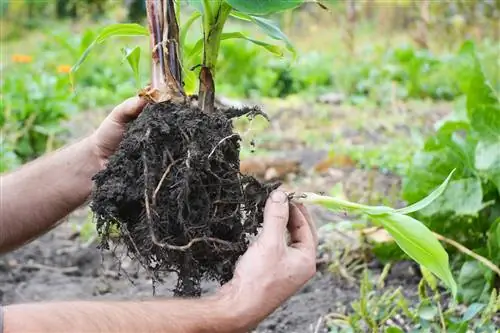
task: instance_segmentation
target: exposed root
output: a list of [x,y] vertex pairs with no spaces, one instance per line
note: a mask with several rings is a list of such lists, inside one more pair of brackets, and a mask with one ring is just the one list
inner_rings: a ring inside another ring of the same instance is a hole
[[201,292],[200,282],[204,278],[224,283],[230,280],[237,260],[247,249],[251,235],[256,234],[263,220],[263,210],[268,194],[280,184],[263,185],[252,177],[241,175],[239,171],[239,135],[232,132],[232,123],[221,111],[208,115],[186,104],[181,105],[166,102],[148,106],[128,130],[116,154],[110,158],[107,168],[96,175],[91,207],[95,214],[103,248],[109,248],[111,230],[121,230],[120,241],[126,245],[129,251],[152,276],[155,284],[163,272],[174,272],[178,274],[178,284],[175,290],[175,295],[198,296]]

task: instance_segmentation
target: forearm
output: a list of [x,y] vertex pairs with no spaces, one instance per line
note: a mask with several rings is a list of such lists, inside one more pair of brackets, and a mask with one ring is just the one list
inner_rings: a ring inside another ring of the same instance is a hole
[[5,308],[5,333],[12,333],[79,332],[105,333],[116,332],[124,333],[133,332],[151,332],[201,333],[210,332],[231,333],[246,332],[251,329],[250,324],[246,321],[244,312],[240,317],[236,306],[219,298],[209,299],[135,302],[97,302],[53,303],[18,305],[9,306]]
[[73,210],[84,203],[92,188],[92,176],[100,170],[101,164],[92,147],[91,138],[90,137],[29,163],[17,171],[0,177],[0,253],[11,250],[23,244],[48,230]]

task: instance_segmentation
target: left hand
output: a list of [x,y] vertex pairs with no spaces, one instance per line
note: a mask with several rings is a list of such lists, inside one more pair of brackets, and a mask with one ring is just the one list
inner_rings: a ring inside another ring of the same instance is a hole
[[147,103],[146,99],[139,97],[131,97],[114,108],[97,129],[91,136],[91,141],[94,147],[93,148],[101,166],[104,166],[108,159],[115,151],[118,147],[122,139],[126,129],[126,124],[138,117]]

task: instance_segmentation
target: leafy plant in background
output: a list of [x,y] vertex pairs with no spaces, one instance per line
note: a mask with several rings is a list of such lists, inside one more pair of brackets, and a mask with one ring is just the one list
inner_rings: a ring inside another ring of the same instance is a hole
[[42,66],[26,64],[16,64],[17,70],[16,75],[4,75],[1,85],[2,95],[1,107],[3,111],[0,115],[0,127],[2,131],[2,152],[0,170],[1,172],[9,170],[58,146],[61,136],[66,130],[61,122],[67,119],[75,111],[75,107],[70,98],[67,98],[70,94],[67,76],[59,74],[54,71],[45,71]]
[[[498,266],[500,262],[500,102],[493,89],[485,77],[472,43],[468,42],[463,46],[456,63],[456,68],[453,74],[466,98],[449,118],[437,125],[436,133],[426,140],[423,148],[414,157],[404,182],[403,193],[404,199],[411,203],[421,199],[427,192],[442,181],[453,168],[457,170],[444,194],[428,207],[418,212],[417,216],[430,228],[436,232],[461,243],[475,252],[486,257]],[[500,277],[494,272],[477,261],[472,261],[460,255],[455,262],[461,265],[460,273],[458,278],[460,297],[464,302],[485,301]]]
[[[434,277],[422,269],[423,277],[418,286],[418,300],[415,305],[400,289],[384,291],[377,287],[369,278],[368,270],[364,272],[361,282],[359,299],[352,303],[351,307],[346,314],[340,313],[331,313],[326,316],[326,323],[330,333],[353,333],[370,332],[401,333],[405,332],[418,333],[444,332],[453,333],[492,333],[496,332],[497,323],[495,317],[500,309],[500,297],[494,289],[483,303],[472,303],[465,309],[452,300],[446,300],[437,287],[437,282]],[[382,275],[378,282],[386,278]]]

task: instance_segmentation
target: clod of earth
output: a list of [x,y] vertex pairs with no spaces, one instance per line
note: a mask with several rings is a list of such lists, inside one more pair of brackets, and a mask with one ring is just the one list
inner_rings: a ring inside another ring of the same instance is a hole
[[102,247],[108,249],[113,229],[120,231],[119,241],[124,243],[132,257],[137,258],[156,280],[163,273],[177,273],[178,281],[174,293],[179,296],[199,296],[201,292],[200,282],[205,279],[214,280],[222,284],[230,280],[237,260],[247,249],[251,235],[255,235],[263,220],[263,210],[267,195],[280,184],[263,184],[252,177],[240,174],[239,146],[240,136],[233,132],[231,117],[257,112],[253,109],[221,111],[208,114],[191,105],[163,102],[148,105],[138,118],[130,125],[118,150],[110,159],[106,168],[94,177],[95,184],[91,198],[91,208],[95,214]]

